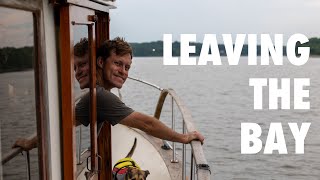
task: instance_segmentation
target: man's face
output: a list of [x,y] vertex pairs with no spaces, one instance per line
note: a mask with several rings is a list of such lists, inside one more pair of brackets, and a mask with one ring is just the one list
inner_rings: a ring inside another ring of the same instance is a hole
[[122,87],[128,76],[129,70],[131,66],[132,60],[131,61],[131,56],[132,55],[128,54],[122,56],[116,55],[116,54],[112,52],[110,57],[108,58],[107,59],[105,64],[104,65],[104,70],[103,74],[105,83],[107,86],[107,90],[110,90],[115,87],[120,88]]
[[90,83],[89,76],[89,57],[88,52],[86,55],[82,57],[74,56],[74,66],[75,76],[77,80],[79,83],[81,89],[88,88],[89,86],[89,81]]

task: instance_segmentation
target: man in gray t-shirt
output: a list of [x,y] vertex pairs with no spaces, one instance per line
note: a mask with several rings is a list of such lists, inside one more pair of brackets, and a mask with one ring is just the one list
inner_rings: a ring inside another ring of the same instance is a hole
[[[189,143],[194,140],[204,141],[204,137],[200,133],[196,131],[183,134],[177,133],[157,119],[151,116],[138,112],[134,111],[126,106],[114,95],[110,92],[112,88],[118,88],[120,89],[127,79],[132,62],[132,50],[129,44],[121,38],[116,38],[112,40],[105,41],[99,48],[97,52],[97,62],[96,66],[97,84],[97,113],[98,123],[106,121],[110,122],[113,125],[120,123],[127,126],[139,129],[151,135],[161,139],[184,143]],[[89,87],[89,70],[88,57],[82,58],[75,57],[75,67],[76,77],[82,89]],[[76,116],[77,120],[85,125],[88,125],[88,121],[89,113],[88,97],[78,104],[76,108]],[[75,52],[77,49],[75,46]]]
[[[132,50],[129,44],[121,38],[116,38],[113,40],[109,40],[101,45],[97,52],[97,88],[97,122],[99,126],[105,121],[107,121],[113,125],[120,123],[127,126],[139,129],[155,137],[166,140],[184,143],[189,143],[194,140],[199,140],[202,144],[204,141],[204,136],[200,133],[196,131],[185,134],[177,133],[157,119],[139,112],[134,111],[118,99],[115,95],[109,91],[113,88],[121,88],[127,78],[132,62]],[[74,46],[74,70],[81,89],[89,88],[89,66],[88,39],[83,39]],[[87,93],[76,106],[76,120],[85,126],[89,125],[89,96]],[[15,142],[14,147],[21,147],[27,150],[36,147],[37,136],[35,136],[31,139],[20,139]]]
[[[118,98],[118,97],[109,91],[105,90],[102,86],[97,85],[96,89],[97,109],[97,122],[99,126],[105,121],[108,121],[110,124],[115,125],[117,124],[123,119],[135,111],[128,107]],[[76,113],[76,120],[80,122],[82,124],[86,126],[88,126],[90,122],[89,119],[89,111],[90,97],[89,93],[86,93],[77,104],[75,109]]]

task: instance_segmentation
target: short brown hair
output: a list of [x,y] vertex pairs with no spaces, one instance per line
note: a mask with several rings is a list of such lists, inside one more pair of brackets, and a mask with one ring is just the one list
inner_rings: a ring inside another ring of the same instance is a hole
[[132,49],[129,43],[124,40],[126,39],[118,37],[117,37],[112,40],[108,40],[103,43],[99,48],[97,51],[97,57],[101,57],[105,60],[109,57],[110,57],[112,52],[116,54],[117,55],[124,56],[122,55],[130,54],[132,60]]
[[74,55],[78,57],[82,57],[86,55],[87,54],[89,50],[88,39],[86,38],[81,38],[79,42],[74,46]]
[[[123,56],[129,54],[130,54],[132,60],[132,49],[129,43],[124,40],[124,38],[117,37],[112,40],[108,40],[106,41],[98,48],[97,53],[97,60],[101,57],[104,62],[112,55],[110,54],[115,53],[116,55]],[[103,68],[99,68],[99,66],[96,66],[96,70],[97,84],[101,86],[104,86],[105,82],[104,83],[103,72]]]

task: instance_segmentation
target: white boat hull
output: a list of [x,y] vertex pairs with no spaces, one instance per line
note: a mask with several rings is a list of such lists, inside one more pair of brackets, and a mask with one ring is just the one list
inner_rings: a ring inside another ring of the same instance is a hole
[[146,138],[139,133],[143,132],[130,128],[123,125],[117,125],[112,127],[112,166],[119,160],[123,158],[127,155],[131,148],[133,144],[135,136],[137,139],[137,146],[132,157],[136,163],[140,166],[142,170],[149,170],[150,174],[147,179],[156,180],[170,180],[171,178],[167,167],[163,159],[158,151]]

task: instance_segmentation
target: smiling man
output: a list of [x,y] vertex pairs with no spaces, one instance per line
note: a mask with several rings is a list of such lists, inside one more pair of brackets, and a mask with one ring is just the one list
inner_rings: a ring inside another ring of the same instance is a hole
[[[113,88],[121,88],[127,79],[132,62],[132,50],[130,45],[121,38],[116,38],[113,40],[108,40],[101,45],[97,52],[97,85],[96,89],[97,93],[97,122],[99,126],[105,121],[107,121],[113,125],[115,125],[119,123],[125,125],[135,128],[137,128],[153,136],[166,140],[184,143],[189,143],[193,140],[200,140],[203,144],[204,138],[200,133],[196,131],[185,134],[177,133],[157,119],[151,116],[135,111],[128,107],[116,96],[109,91]],[[89,88],[89,69],[88,58],[83,54],[82,58],[75,58],[75,65],[76,77],[79,82],[81,88]],[[76,106],[76,119],[84,125],[89,125],[89,95],[87,95],[79,101],[79,102]],[[77,50],[77,46],[75,46],[75,51]]]
[[[127,79],[132,62],[132,50],[129,44],[121,38],[114,38],[116,39],[107,41],[97,50],[97,84],[96,88],[97,108],[97,118],[98,128],[99,130],[104,121],[107,121],[113,125],[115,125],[119,123],[130,127],[137,128],[151,135],[161,139],[184,143],[189,143],[193,140],[198,140],[202,143],[205,141],[203,135],[196,131],[185,134],[181,134],[174,131],[165,125],[159,120],[151,116],[135,111],[124,104],[117,96],[109,91],[113,88],[121,88]],[[75,76],[79,84],[81,89],[89,88],[90,79],[89,78],[89,63],[88,40],[84,38],[74,46],[74,66]],[[77,125],[84,124],[82,125],[89,126],[90,97],[88,92],[78,103],[75,110],[76,114]],[[17,140],[13,146],[14,147],[20,147],[25,150],[29,150],[37,147],[37,137],[35,134],[33,137],[28,139],[22,138]]]

